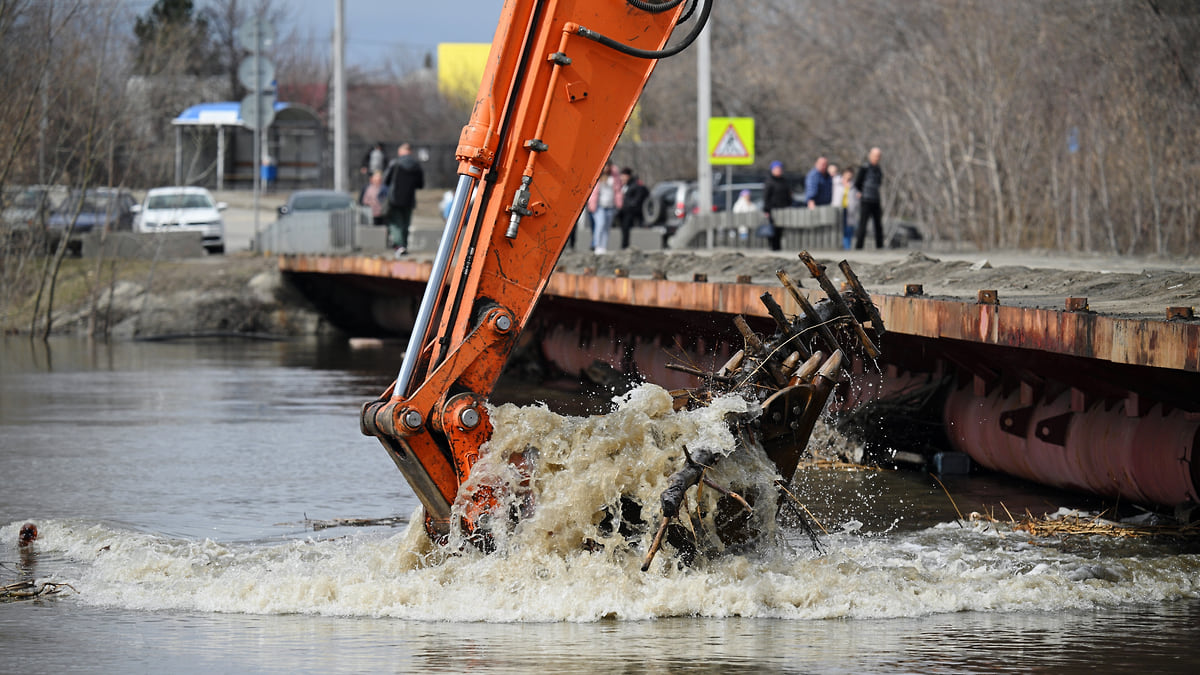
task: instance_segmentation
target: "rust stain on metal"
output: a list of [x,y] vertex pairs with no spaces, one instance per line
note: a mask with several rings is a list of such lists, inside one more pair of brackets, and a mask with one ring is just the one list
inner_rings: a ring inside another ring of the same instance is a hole
[[[1200,322],[1119,318],[1100,314],[998,305],[981,305],[967,301],[935,299],[919,296],[871,295],[890,332],[929,338],[948,338],[1099,359],[1110,362],[1200,372]],[[754,284],[713,283],[591,276],[556,272],[547,282],[545,294],[562,298],[694,312],[736,314],[768,318],[758,297],[764,292],[771,292],[787,313],[797,314],[801,309],[781,288]],[[431,271],[431,263],[380,258],[294,255],[280,258],[280,268],[287,272],[353,275],[424,283]],[[801,289],[809,298],[818,299],[819,294]]]
[[995,305],[999,304],[998,292],[995,290],[978,290],[978,304]]
[[1066,311],[1077,312],[1085,312],[1089,311],[1088,300],[1086,297],[1067,297],[1065,303]]
[[1193,308],[1188,306],[1170,306],[1166,308],[1166,316],[1167,320],[1181,319],[1186,320],[1191,320],[1195,318]]

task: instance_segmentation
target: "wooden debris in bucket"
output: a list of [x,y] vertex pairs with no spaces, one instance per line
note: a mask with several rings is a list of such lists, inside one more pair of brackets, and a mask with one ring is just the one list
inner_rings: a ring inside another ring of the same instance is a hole
[[[781,269],[776,275],[801,312],[790,318],[773,295],[765,292],[759,297],[775,326],[772,334],[757,334],[743,315],[734,316],[733,323],[743,342],[742,348],[719,369],[708,373],[693,364],[670,364],[666,367],[701,378],[701,386],[671,392],[677,409],[706,405],[721,395],[733,393],[757,404],[759,410],[726,418],[741,448],[761,450],[778,471],[776,509],[784,504],[794,505],[797,519],[819,551],[815,530],[808,522],[807,509],[789,488],[800,461],[807,456],[809,439],[829,397],[852,358],[874,359],[881,355],[875,341],[885,332],[881,318],[847,263],[841,265],[853,290],[843,295],[807,251],[798,254],[827,296],[814,304],[799,290],[799,286]],[[670,530],[673,519],[686,526],[681,507],[686,491],[703,483],[737,504],[728,505],[753,515],[756,509],[731,486],[717,486],[703,474],[721,457],[707,448],[687,453],[687,464],[672,476],[661,498],[661,514],[653,541],[643,559],[642,570],[647,571],[664,540],[679,550],[700,548],[693,528],[677,528],[675,537]],[[714,533],[717,539],[734,548],[757,537],[755,521],[747,516]],[[679,530],[690,532],[692,541],[685,541]],[[864,327],[863,321],[870,321],[873,335]]]

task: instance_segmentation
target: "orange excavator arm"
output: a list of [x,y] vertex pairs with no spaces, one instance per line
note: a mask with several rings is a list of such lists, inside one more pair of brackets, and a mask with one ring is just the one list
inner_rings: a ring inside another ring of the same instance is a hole
[[[709,14],[712,0],[704,0],[688,35],[667,50],[666,43],[688,3],[682,0],[506,0],[494,39],[480,92],[455,154],[460,163],[455,196],[399,375],[379,399],[362,406],[362,433],[378,437],[423,503],[428,533],[439,538],[450,532],[451,507],[492,431],[485,403],[564,248],[570,234],[658,59],[679,52],[697,36]],[[486,512],[490,504],[486,490],[474,496],[475,513]]]

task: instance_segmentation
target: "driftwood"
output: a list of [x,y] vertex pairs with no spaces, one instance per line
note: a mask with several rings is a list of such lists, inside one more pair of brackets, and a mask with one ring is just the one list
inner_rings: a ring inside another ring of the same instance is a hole
[[77,593],[77,589],[67,583],[49,582],[19,581],[0,587],[0,602],[7,602],[40,598],[56,595],[66,587]]
[[393,526],[408,524],[408,518],[394,516],[381,518],[338,518],[323,520],[305,519],[304,524],[315,531],[337,527],[359,527],[382,526]]

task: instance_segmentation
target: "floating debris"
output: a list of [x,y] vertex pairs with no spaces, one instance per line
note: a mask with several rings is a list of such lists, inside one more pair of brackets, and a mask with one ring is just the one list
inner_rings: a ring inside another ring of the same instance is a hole
[[394,526],[405,525],[409,522],[407,518],[397,516],[380,518],[338,518],[323,520],[305,519],[304,524],[315,531],[337,527],[347,527]]
[[0,587],[0,602],[7,602],[37,599],[57,595],[67,587],[78,594],[78,590],[69,584],[58,582],[46,582],[38,583],[34,581],[19,581]]
[[[1023,531],[1037,537],[1100,536],[1119,538],[1163,537],[1187,538],[1200,536],[1200,524],[1174,525],[1151,525],[1126,523],[1103,519],[1103,513],[1091,515],[1074,511],[1065,510],[1037,517],[1026,510],[1025,515],[1018,520],[1005,510],[1012,530]],[[972,521],[999,523],[1006,522],[986,513],[972,512],[966,517]]]

